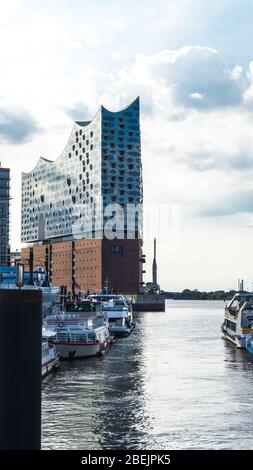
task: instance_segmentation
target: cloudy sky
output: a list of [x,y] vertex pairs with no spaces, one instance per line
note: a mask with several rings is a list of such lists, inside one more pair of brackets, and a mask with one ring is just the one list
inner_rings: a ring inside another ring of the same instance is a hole
[[3,166],[10,166],[12,174],[12,249],[20,248],[20,172],[31,170],[41,155],[53,160],[59,156],[68,138],[74,120],[92,118],[101,103],[113,111],[125,106],[137,96],[141,97],[142,121],[142,146],[145,202],[147,207],[151,204],[162,205],[162,212],[168,220],[168,229],[161,230],[156,218],[151,226],[147,223],[144,249],[147,255],[147,281],[150,273],[152,253],[152,236],[158,236],[158,279],[164,289],[179,290],[187,287],[203,289],[234,288],[238,277],[243,277],[248,288],[252,288],[253,275],[252,256],[253,234],[253,50],[251,46],[253,34],[253,0],[138,0],[93,0],[43,0],[0,0],[0,160]]

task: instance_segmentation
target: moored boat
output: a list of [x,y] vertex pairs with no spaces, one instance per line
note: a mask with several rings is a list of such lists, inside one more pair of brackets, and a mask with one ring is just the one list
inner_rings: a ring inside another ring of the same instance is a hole
[[224,321],[221,328],[225,338],[227,339],[239,348],[247,348],[247,343],[249,346],[249,341],[252,335],[253,331],[253,294],[247,293],[243,293],[237,292],[234,296],[230,302],[226,305],[225,310],[225,314]]
[[63,359],[83,358],[91,356],[102,355],[111,343],[114,338],[110,333],[108,326],[108,322],[101,314],[99,315],[96,310],[90,311],[90,307],[94,304],[90,302],[79,302],[75,303],[71,302],[66,307],[68,311],[61,311],[54,315],[47,316],[45,320],[47,327],[54,331],[56,335],[54,341],[57,351]]
[[120,294],[98,294],[94,295],[88,296],[88,299],[92,300],[96,300],[101,303],[102,311],[104,318],[108,319],[110,332],[115,335],[120,335],[127,336],[131,333],[135,326],[135,324],[133,321],[132,306],[127,298]]
[[52,372],[59,368],[60,362],[59,356],[57,353],[56,348],[53,343],[53,339],[55,338],[55,334],[54,332],[43,329],[42,332],[42,366],[41,373],[42,379],[48,375],[51,371]]

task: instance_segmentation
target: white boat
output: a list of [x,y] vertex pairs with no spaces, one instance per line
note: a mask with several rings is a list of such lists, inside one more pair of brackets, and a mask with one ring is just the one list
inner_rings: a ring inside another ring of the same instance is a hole
[[108,322],[101,316],[86,317],[81,313],[76,313],[60,312],[60,313],[46,317],[45,322],[46,326],[55,332],[56,336],[53,342],[61,358],[65,359],[78,358],[82,358],[91,356],[102,355],[113,340],[114,338],[110,333],[108,326]]
[[42,379],[49,374],[49,373],[54,371],[59,367],[60,363],[59,355],[57,353],[56,348],[52,342],[55,336],[54,332],[43,329],[42,332],[42,369],[41,373]]
[[97,301],[101,303],[102,309],[102,313],[104,318],[108,319],[110,332],[115,335],[129,335],[135,327],[135,323],[133,321],[132,306],[127,298],[120,294],[96,294],[88,296],[88,299]]
[[253,294],[243,293],[239,293],[241,292],[235,294],[231,301],[226,305],[225,310],[225,316],[224,321],[221,328],[225,338],[227,339],[239,348],[247,348],[249,341],[252,336],[253,330]]

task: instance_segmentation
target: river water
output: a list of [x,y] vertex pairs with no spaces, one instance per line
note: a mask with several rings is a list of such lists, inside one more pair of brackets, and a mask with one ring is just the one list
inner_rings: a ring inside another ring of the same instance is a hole
[[121,449],[125,450],[154,449],[253,449],[253,435],[251,431],[253,419],[253,357],[246,351],[238,350],[221,338],[220,326],[223,319],[224,302],[216,301],[167,301],[165,313],[151,312],[135,314],[136,328],[128,338],[118,339],[102,358],[94,358],[61,363],[61,369],[43,381],[42,449]]

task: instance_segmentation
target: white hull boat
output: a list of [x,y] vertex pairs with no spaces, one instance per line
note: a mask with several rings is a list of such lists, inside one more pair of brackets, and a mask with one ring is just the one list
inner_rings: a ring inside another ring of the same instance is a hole
[[224,321],[221,327],[224,337],[238,348],[245,349],[253,332],[253,294],[241,293],[237,293],[230,302],[226,305],[225,310],[225,314]]
[[42,379],[48,375],[50,373],[54,371],[59,367],[60,363],[60,359],[58,354],[57,353],[56,348],[52,342],[55,335],[52,331],[43,330],[42,333],[42,360],[41,375]]
[[109,323],[109,327],[111,334],[116,335],[127,336],[131,333],[135,326],[135,324],[133,321],[132,308],[131,304],[126,297],[122,295],[112,294],[96,294],[88,297],[89,298],[101,302],[102,308],[102,313],[105,319],[107,319]]
[[85,312],[81,310],[81,302],[78,308],[80,308],[79,313],[61,312],[58,314],[46,317],[45,322],[46,327],[55,332],[54,344],[60,357],[64,359],[83,358],[91,356],[102,355],[111,343],[114,338],[109,331],[108,322],[102,315],[98,316],[96,312]]
[[56,341],[55,343],[57,350],[59,354],[62,359],[67,359],[82,358],[94,356],[100,356],[104,353],[111,342],[111,338],[107,338],[104,342],[86,342]]

